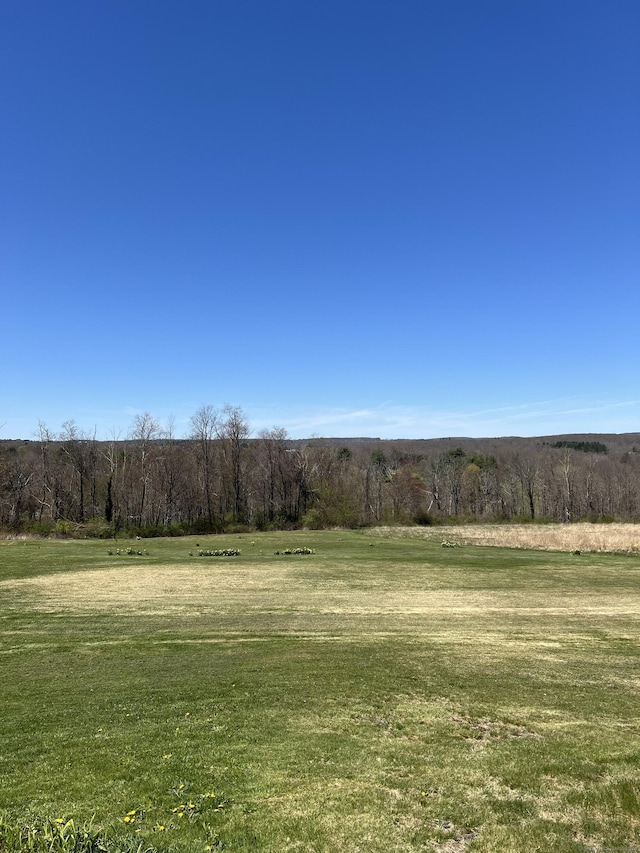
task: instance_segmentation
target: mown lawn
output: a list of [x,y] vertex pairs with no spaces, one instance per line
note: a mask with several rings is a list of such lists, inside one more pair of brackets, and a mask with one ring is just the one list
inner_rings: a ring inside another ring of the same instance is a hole
[[[621,851],[640,851],[640,779],[639,558],[635,556],[560,553],[475,547],[443,548],[439,542],[375,537],[365,532],[300,532],[120,542],[0,542],[0,816],[0,850],[27,849],[27,828],[47,827],[50,834],[90,826],[106,850],[387,852],[392,851]],[[239,557],[199,557],[198,551],[239,547]],[[304,545],[315,552],[305,555],[281,553]]]

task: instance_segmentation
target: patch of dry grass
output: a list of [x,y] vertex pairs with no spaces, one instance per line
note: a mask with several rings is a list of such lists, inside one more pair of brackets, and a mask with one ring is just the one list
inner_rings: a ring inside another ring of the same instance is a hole
[[[178,613],[197,614],[216,614],[265,613],[273,615],[300,614],[310,631],[345,617],[387,618],[401,631],[406,627],[406,621],[440,615],[485,617],[494,616],[558,616],[564,612],[587,617],[637,616],[638,605],[636,597],[621,597],[618,591],[549,588],[532,578],[526,589],[457,589],[454,585],[441,588],[441,577],[428,562],[416,569],[394,588],[372,581],[368,587],[343,585],[330,586],[298,575],[288,565],[260,564],[249,566],[220,566],[213,570],[199,566],[179,565],[126,566],[108,569],[91,569],[0,581],[0,593],[5,601],[29,601],[33,611],[53,613],[113,612],[146,615]],[[290,628],[298,634],[300,625],[291,622]]]
[[548,524],[542,525],[526,524],[466,525],[447,527],[381,527],[370,531],[374,535],[396,538],[417,538],[435,541],[448,541],[471,545],[561,551],[640,553],[640,525],[628,523],[596,524],[589,523],[572,524]]

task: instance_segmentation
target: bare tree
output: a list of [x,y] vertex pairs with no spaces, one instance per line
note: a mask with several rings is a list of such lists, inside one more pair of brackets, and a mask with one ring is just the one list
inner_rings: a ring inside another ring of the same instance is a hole
[[177,520],[180,512],[179,507],[179,497],[181,489],[181,472],[184,466],[181,464],[179,447],[175,434],[175,419],[171,416],[168,420],[167,425],[160,438],[159,456],[157,461],[160,480],[157,498],[158,506],[155,523],[168,527]]
[[539,464],[536,458],[528,455],[526,457],[518,456],[514,459],[513,464],[514,470],[518,474],[523,492],[528,506],[528,513],[532,521],[536,518],[536,497],[539,475]]
[[574,494],[573,491],[573,467],[572,463],[573,459],[573,452],[568,448],[564,453],[560,465],[564,488],[564,498],[565,500],[564,515],[566,522],[571,522],[573,515]]
[[70,509],[75,521],[82,523],[85,519],[85,479],[87,466],[86,447],[86,437],[79,429],[74,420],[70,419],[63,423],[60,438],[63,450],[70,462],[74,473],[77,477],[78,489],[77,505],[72,509],[75,503],[72,491]]
[[294,472],[287,442],[287,431],[283,428],[274,427],[270,430],[263,430],[259,436],[257,459],[258,478],[257,489],[261,506],[259,515],[264,522],[272,523],[278,518],[283,521],[292,521],[295,516],[293,505]]
[[220,439],[224,465],[224,474],[227,480],[228,501],[234,521],[245,521],[247,509],[243,465],[243,456],[250,433],[249,424],[239,406],[224,405],[223,412],[225,419],[218,424],[217,434]]
[[150,478],[150,452],[152,443],[160,434],[160,422],[149,413],[146,412],[135,416],[131,430],[131,438],[135,442],[137,451],[139,468],[140,486],[139,500],[136,519],[141,526],[143,522],[146,503],[146,499]]
[[53,518],[52,507],[52,488],[51,475],[50,446],[54,438],[49,429],[43,421],[39,421],[37,434],[40,450],[40,479],[37,499],[39,506],[38,517],[38,521],[42,522],[46,507],[49,512],[49,517]]
[[6,502],[1,513],[4,521],[9,523],[12,528],[19,529],[21,521],[21,515],[29,496],[28,487],[33,476],[33,471],[22,454],[16,452],[8,454],[8,458],[0,460],[0,482],[1,490]]
[[190,419],[191,428],[190,437],[196,442],[199,461],[199,470],[207,520],[210,531],[214,526],[214,518],[213,499],[215,495],[213,482],[215,463],[215,447],[214,443],[217,437],[218,423],[218,415],[215,409],[210,405],[202,405]]

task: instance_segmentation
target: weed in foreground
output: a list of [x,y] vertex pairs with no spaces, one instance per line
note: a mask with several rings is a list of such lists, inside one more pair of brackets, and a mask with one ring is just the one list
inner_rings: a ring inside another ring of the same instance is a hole
[[136,838],[109,839],[91,822],[76,824],[73,820],[42,818],[34,818],[28,821],[17,821],[0,816],[0,851],[33,851],[33,853],[159,853],[158,849]]

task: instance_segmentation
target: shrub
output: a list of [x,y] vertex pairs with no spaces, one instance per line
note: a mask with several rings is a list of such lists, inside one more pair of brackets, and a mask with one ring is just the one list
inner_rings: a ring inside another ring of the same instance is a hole
[[36,536],[48,537],[55,533],[55,523],[51,521],[34,521],[23,524],[24,532]]
[[72,526],[71,522],[63,519],[57,519],[55,527],[55,534],[62,536],[68,536],[72,530]]
[[302,524],[304,528],[313,530],[322,529],[324,523],[320,511],[316,508],[312,508],[306,512],[302,518]]
[[98,518],[93,518],[86,522],[82,529],[82,534],[84,538],[92,538],[107,539],[113,537],[113,526],[102,519]]

